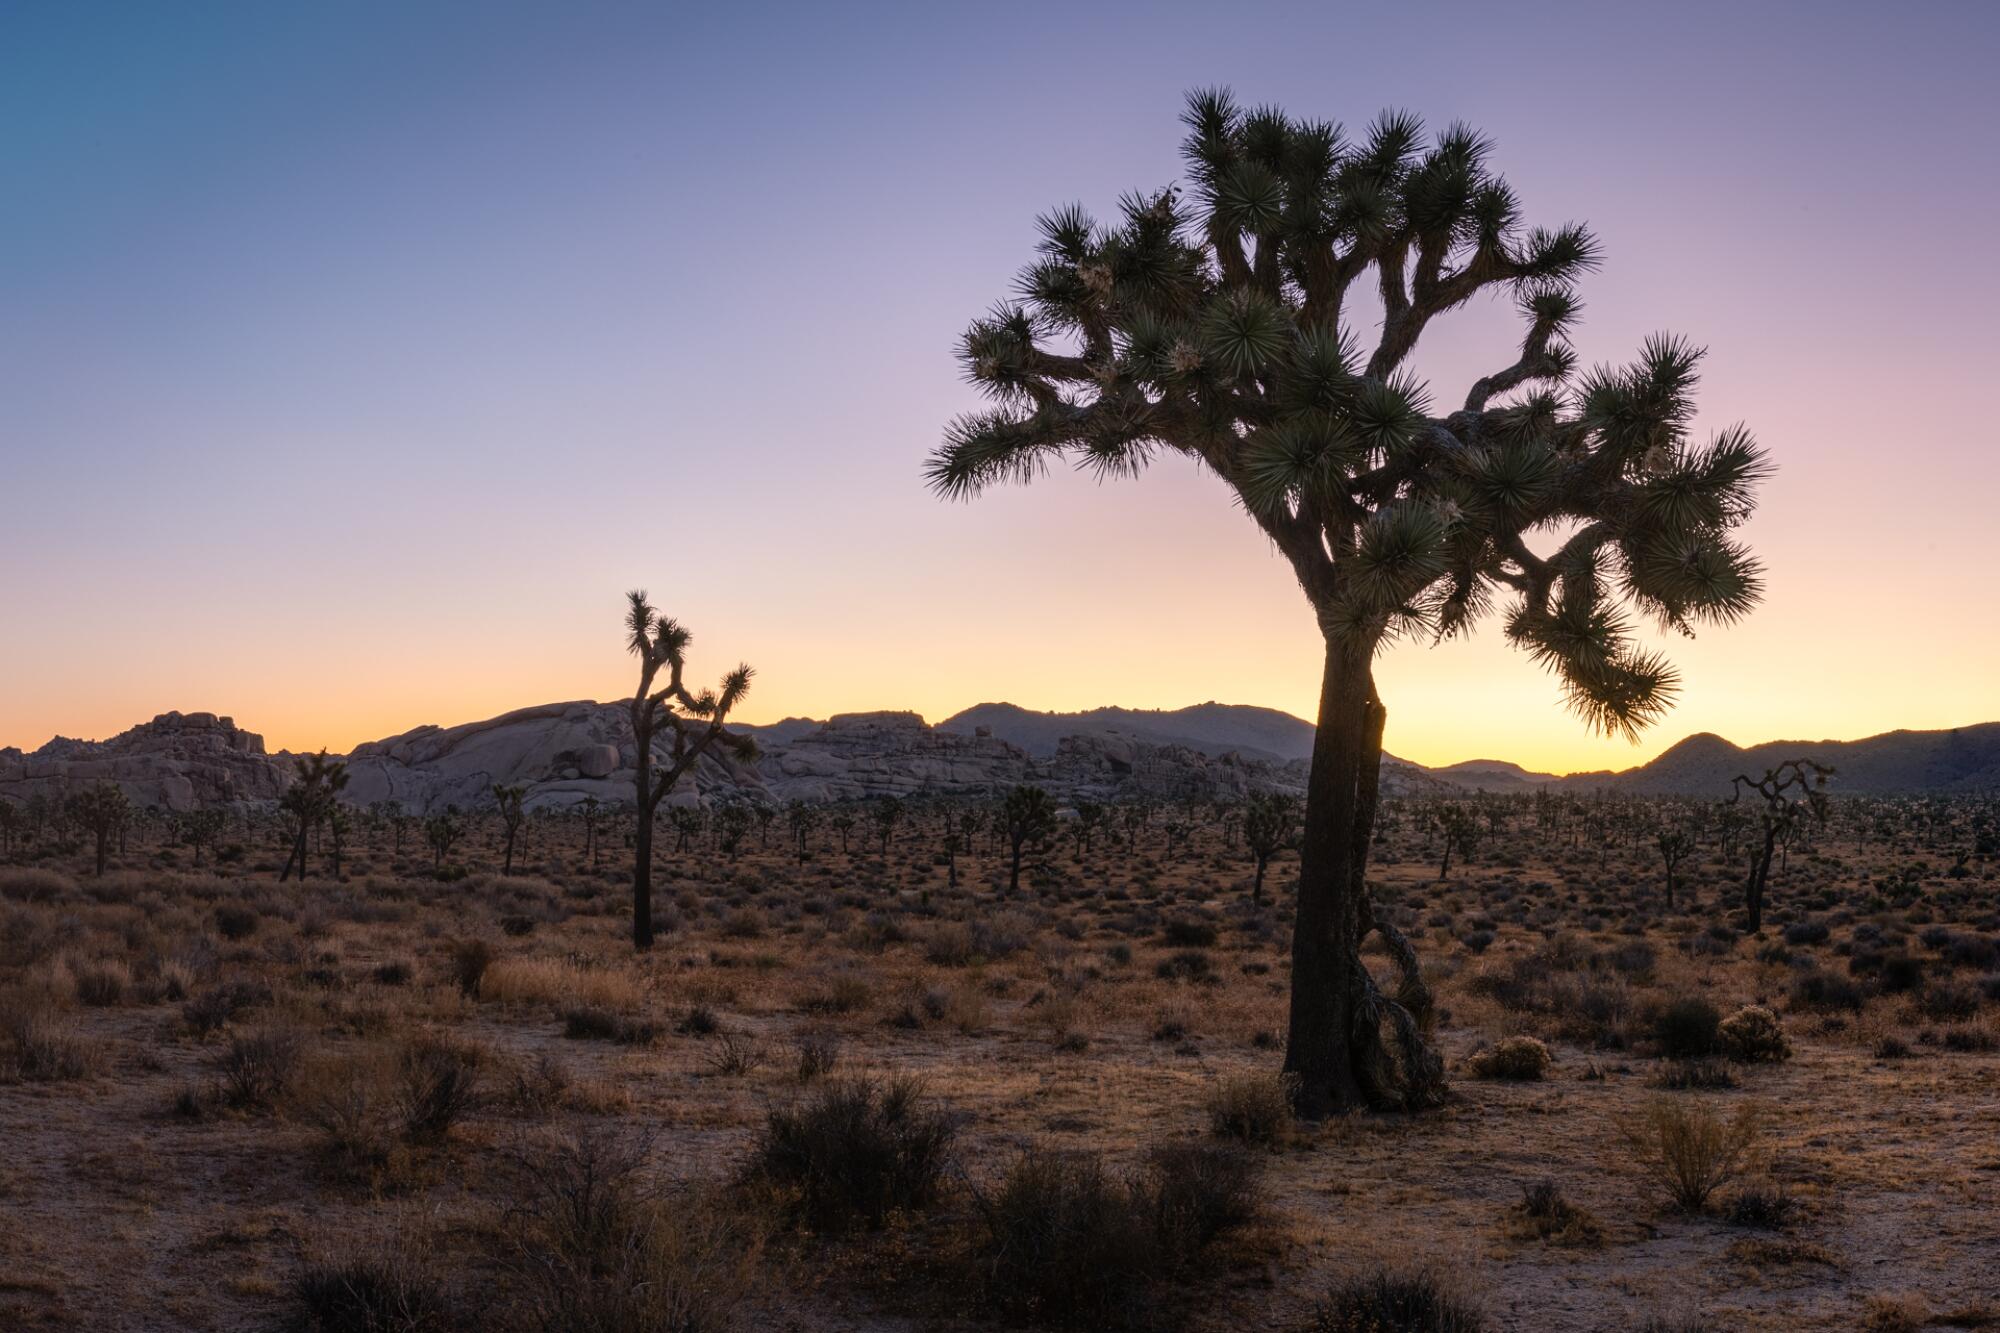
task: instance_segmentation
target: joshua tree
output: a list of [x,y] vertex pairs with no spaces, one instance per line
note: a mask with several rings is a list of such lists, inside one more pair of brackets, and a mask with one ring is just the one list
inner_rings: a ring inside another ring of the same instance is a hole
[[67,802],[70,814],[93,837],[95,872],[99,877],[105,873],[110,842],[123,826],[130,814],[130,804],[122,789],[112,782],[99,781],[70,796]]
[[743,842],[754,821],[751,811],[738,802],[722,806],[716,813],[713,822],[718,847],[727,856],[733,860],[739,855]]
[[849,853],[849,839],[855,820],[854,813],[850,808],[843,807],[835,810],[829,819],[829,824],[838,836],[843,857]]
[[875,803],[872,812],[880,842],[882,855],[887,855],[903,812],[902,804],[896,797],[887,797]]
[[1769,872],[1779,842],[1789,839],[1803,816],[1808,815],[1823,823],[1827,812],[1826,780],[1835,773],[1834,768],[1808,759],[1789,760],[1767,771],[1761,779],[1754,780],[1742,774],[1732,780],[1732,807],[1748,792],[1760,797],[1764,804],[1761,812],[1762,844],[1753,848],[1746,882],[1744,904],[1750,933],[1761,930],[1763,905]]
[[585,855],[590,865],[594,868],[599,862],[596,826],[600,803],[594,796],[587,796],[578,804],[584,824],[586,839]]
[[1433,809],[1431,816],[1433,825],[1441,835],[1442,847],[1439,875],[1440,881],[1447,879],[1454,850],[1468,860],[1477,845],[1480,833],[1480,823],[1466,807],[1454,802],[1446,802]]
[[1679,826],[1665,826],[1656,831],[1655,842],[1665,868],[1667,903],[1670,910],[1675,909],[1675,902],[1678,866],[1694,850],[1695,840],[1691,833]]
[[[747,692],[754,671],[745,663],[724,676],[720,690],[691,694],[683,682],[684,660],[692,635],[673,619],[659,615],[642,589],[628,593],[628,646],[641,662],[640,681],[629,706],[637,753],[635,769],[636,824],[633,915],[633,938],[636,949],[650,949],[653,939],[651,900],[652,841],[655,813],[659,804],[700,758],[718,743],[746,757],[755,753],[752,739],[725,730],[726,717]],[[662,724],[672,731],[672,745],[658,769],[654,767],[653,742]],[[668,674],[664,684],[654,684],[663,670]]]
[[301,881],[305,877],[311,837],[326,818],[348,781],[345,762],[329,760],[323,748],[317,754],[298,757],[294,762],[296,781],[281,797],[280,806],[296,823],[292,850],[280,877],[282,883],[295,867]]
[[434,862],[434,871],[442,872],[452,849],[461,835],[463,827],[456,806],[448,806],[445,811],[426,820],[424,827],[426,841],[433,852]]
[[702,810],[696,806],[678,806],[671,808],[669,818],[677,835],[673,851],[677,854],[687,850],[691,839],[702,832],[705,821]]
[[1019,785],[1007,792],[1001,812],[1001,823],[1010,851],[1009,892],[1018,891],[1024,849],[1030,846],[1037,846],[1055,831],[1057,820],[1055,803],[1047,792],[1033,785]]
[[1268,863],[1277,852],[1293,844],[1298,835],[1298,804],[1294,797],[1280,793],[1257,793],[1250,797],[1243,811],[1242,821],[1244,838],[1255,864],[1255,877],[1253,885],[1253,901],[1261,904]]
[[525,817],[524,802],[526,791],[525,786],[495,784],[491,789],[504,831],[503,874],[511,875],[516,839]]
[[808,844],[809,836],[819,823],[820,815],[818,810],[804,801],[795,799],[786,805],[788,825],[792,834],[798,863],[803,865],[808,858]]
[[0,800],[0,854],[11,854],[26,824],[26,819],[21,809],[11,801]]
[[[1597,264],[1598,246],[1584,226],[1522,230],[1515,194],[1488,166],[1488,141],[1457,124],[1427,143],[1415,117],[1390,112],[1351,143],[1336,126],[1239,108],[1226,91],[1189,97],[1185,149],[1193,189],[1126,196],[1118,220],[1101,226],[1075,205],[1043,217],[1040,253],[1021,275],[1019,299],[972,323],[960,349],[967,374],[994,402],[953,422],[928,471],[943,496],[969,497],[992,483],[1028,480],[1058,457],[1105,476],[1135,473],[1162,451],[1193,459],[1220,477],[1294,572],[1323,640],[1325,657],[1302,848],[1286,1069],[1298,1078],[1300,1111],[1431,1105],[1443,1094],[1442,1065],[1423,1036],[1428,996],[1407,940],[1373,912],[1365,883],[1385,713],[1372,673],[1377,649],[1396,636],[1439,638],[1466,633],[1505,594],[1507,637],[1559,676],[1567,701],[1598,729],[1632,735],[1669,708],[1677,673],[1634,639],[1632,610],[1679,630],[1740,617],[1759,597],[1758,567],[1730,533],[1749,512],[1764,460],[1739,428],[1701,446],[1688,440],[1698,350],[1675,337],[1648,340],[1636,364],[1572,377],[1576,358],[1564,336],[1581,310],[1572,283]],[[1517,355],[1440,414],[1405,366],[1430,321],[1489,291],[1511,291],[1527,326]],[[1361,961],[1361,944],[1378,932],[1403,979],[1386,995]],[[1383,313],[1372,349],[1359,341],[1373,316],[1346,308],[1356,282],[1374,287]]]

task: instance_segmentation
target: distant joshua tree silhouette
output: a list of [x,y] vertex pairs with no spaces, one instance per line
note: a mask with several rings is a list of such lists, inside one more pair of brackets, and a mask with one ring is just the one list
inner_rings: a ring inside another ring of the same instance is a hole
[[1285,793],[1268,792],[1253,794],[1245,805],[1242,816],[1244,838],[1255,865],[1252,900],[1260,904],[1264,899],[1264,883],[1269,862],[1277,852],[1294,844],[1299,832],[1298,801]]
[[492,793],[502,823],[504,835],[503,874],[511,875],[517,836],[525,818],[524,803],[526,788],[520,785],[493,784]]
[[1809,815],[1823,824],[1827,811],[1826,782],[1836,769],[1806,758],[1785,762],[1769,770],[1758,780],[1741,774],[1732,780],[1731,806],[1737,804],[1747,792],[1761,797],[1762,842],[1753,847],[1746,881],[1744,902],[1749,932],[1760,931],[1769,872],[1779,843],[1789,839],[1802,817]]
[[299,879],[304,880],[312,835],[332,812],[339,792],[349,784],[345,762],[330,760],[323,748],[318,754],[299,756],[295,761],[296,782],[281,796],[280,807],[296,822],[292,850],[280,876],[281,883],[296,869]]
[[1024,851],[1031,846],[1038,846],[1056,831],[1057,813],[1054,801],[1044,789],[1030,784],[1013,787],[1005,796],[999,820],[1010,851],[1009,892],[1018,891]]
[[[641,662],[640,680],[629,706],[637,753],[635,777],[636,819],[633,920],[633,938],[636,949],[650,949],[654,936],[651,906],[651,878],[654,818],[658,805],[702,756],[719,743],[747,758],[755,753],[753,740],[724,730],[727,715],[748,691],[754,670],[744,663],[723,677],[720,690],[691,694],[683,682],[684,658],[692,634],[673,619],[659,615],[642,589],[628,593],[628,646]],[[658,769],[654,767],[653,741],[662,725],[672,732],[671,748]],[[667,679],[656,688],[656,681],[663,670]]]
[[130,802],[118,784],[107,781],[99,781],[70,796],[67,802],[71,816],[93,837],[95,873],[101,877],[105,872],[111,839],[121,830],[130,814]]
[[[1374,911],[1364,878],[1376,810],[1385,711],[1372,674],[1377,649],[1398,636],[1438,639],[1466,633],[1507,595],[1506,635],[1559,677],[1567,702],[1599,730],[1632,735],[1664,714],[1677,688],[1674,668],[1635,640],[1633,610],[1676,630],[1737,619],[1759,600],[1759,567],[1731,533],[1748,514],[1766,462],[1741,428],[1698,446],[1688,440],[1699,350],[1675,337],[1650,338],[1635,365],[1574,376],[1576,356],[1564,337],[1582,309],[1572,284],[1598,263],[1598,245],[1584,226],[1523,230],[1514,191],[1488,167],[1488,140],[1458,124],[1428,142],[1416,117],[1388,112],[1352,143],[1336,125],[1241,109],[1225,90],[1188,98],[1184,149],[1193,189],[1127,195],[1107,226],[1069,205],[1042,217],[1040,254],[1021,274],[1019,297],[971,324],[960,349],[965,370],[993,406],[953,421],[927,469],[941,495],[968,498],[991,484],[1029,480],[1055,458],[1107,477],[1135,474],[1162,451],[1191,459],[1218,475],[1292,568],[1324,640],[1325,660],[1302,843],[1286,1070],[1297,1078],[1299,1111],[1433,1106],[1445,1091],[1441,1063],[1423,1034],[1429,997],[1406,939]],[[1403,368],[1431,321],[1495,289],[1513,293],[1527,328],[1514,361],[1473,383],[1458,409],[1432,414],[1426,389]],[[1386,994],[1361,961],[1361,944],[1379,933],[1402,975]],[[1357,341],[1374,314],[1346,310],[1353,287],[1371,273],[1382,316],[1372,350]],[[1547,532],[1555,549],[1538,555],[1526,538]]]

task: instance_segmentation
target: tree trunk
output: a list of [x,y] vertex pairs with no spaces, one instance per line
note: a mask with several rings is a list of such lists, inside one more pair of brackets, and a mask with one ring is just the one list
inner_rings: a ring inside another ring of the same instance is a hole
[[[1294,931],[1291,1003],[1285,1072],[1297,1081],[1294,1094],[1300,1115],[1311,1118],[1359,1108],[1415,1108],[1437,1104],[1444,1089],[1441,1065],[1422,1038],[1430,1004],[1408,945],[1399,932],[1375,919],[1364,882],[1376,809],[1384,710],[1373,686],[1370,646],[1328,645],[1309,780]],[[1379,930],[1403,974],[1396,997],[1384,997],[1360,958],[1366,936]],[[1394,1029],[1394,1047],[1384,1040],[1384,1023]]]
[[653,942],[651,902],[651,879],[654,809],[651,797],[650,735],[640,734],[637,738],[637,764],[635,776],[636,814],[633,896],[633,940],[636,950],[649,950]]

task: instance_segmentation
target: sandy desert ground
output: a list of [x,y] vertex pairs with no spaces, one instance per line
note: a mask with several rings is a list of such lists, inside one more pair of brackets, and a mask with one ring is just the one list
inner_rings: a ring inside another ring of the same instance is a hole
[[[1421,802],[1390,806],[1377,853],[1376,894],[1419,944],[1454,1090],[1440,1112],[1291,1124],[1281,1102],[1291,858],[1272,865],[1267,904],[1251,901],[1251,863],[1222,811],[1172,809],[1048,847],[1014,895],[990,834],[946,868],[939,813],[909,813],[885,851],[865,810],[845,837],[822,818],[802,859],[782,816],[730,857],[704,832],[657,866],[665,936],[648,955],[629,946],[629,852],[609,815],[591,858],[578,820],[536,817],[513,876],[499,875],[495,827],[475,819],[440,880],[416,831],[367,826],[350,833],[345,878],[278,884],[285,830],[236,820],[201,870],[164,827],[137,826],[101,878],[85,853],[0,865],[0,1325],[29,1329],[512,1328],[877,1330],[1059,1324],[1200,1329],[1890,1330],[2000,1326],[2000,913],[1993,857],[1961,855],[1991,803],[1850,806],[1790,851],[1760,936],[1730,926],[1741,862],[1706,835],[1669,910],[1644,806],[1487,800],[1478,848],[1438,879],[1436,832]],[[1719,1182],[1698,1209],[1680,1208],[1650,1161],[1669,1128],[1713,1136]],[[1391,1322],[1366,1295],[1381,1276],[1432,1308],[1428,1322]]]

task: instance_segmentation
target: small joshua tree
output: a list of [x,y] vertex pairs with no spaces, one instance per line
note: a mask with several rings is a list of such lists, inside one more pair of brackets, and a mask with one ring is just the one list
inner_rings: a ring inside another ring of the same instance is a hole
[[1442,843],[1439,877],[1441,881],[1447,879],[1454,851],[1467,860],[1476,848],[1480,837],[1480,823],[1470,810],[1455,802],[1444,802],[1431,812],[1432,823],[1440,835]]
[[504,831],[503,874],[511,875],[517,836],[525,818],[524,801],[526,790],[525,786],[495,784],[491,790]]
[[457,806],[448,806],[445,811],[427,819],[424,826],[425,840],[433,852],[434,872],[442,873],[449,855],[462,834],[463,827]]
[[1298,833],[1298,804],[1294,797],[1281,793],[1254,793],[1243,808],[1242,819],[1244,840],[1253,858],[1255,867],[1252,900],[1261,904],[1268,865],[1277,852],[1293,845]]
[[201,868],[204,848],[213,848],[225,828],[227,816],[222,809],[204,807],[188,812],[181,821],[181,840],[192,849],[194,868]]
[[788,826],[792,834],[797,861],[802,865],[807,861],[809,852],[808,843],[811,834],[820,822],[820,812],[805,801],[795,799],[787,804],[786,811]]
[[1736,805],[1747,794],[1754,794],[1764,802],[1761,810],[1762,842],[1753,848],[1745,888],[1744,904],[1750,933],[1760,931],[1768,876],[1780,842],[1790,837],[1806,815],[1823,824],[1827,810],[1826,781],[1836,770],[1809,759],[1789,760],[1767,771],[1760,780],[1741,775],[1733,779],[1730,805]]
[[112,782],[100,781],[68,797],[69,814],[93,837],[95,873],[100,877],[105,873],[110,843],[124,825],[130,813],[130,804],[122,789]]
[[1043,842],[1056,830],[1057,818],[1054,801],[1045,790],[1033,785],[1020,785],[1011,789],[1006,796],[1000,813],[1001,823],[1010,851],[1009,892],[1018,891],[1024,851]]
[[300,756],[294,761],[295,781],[280,799],[281,809],[294,820],[295,826],[292,851],[280,876],[281,883],[296,869],[299,879],[304,880],[312,835],[328,816],[348,780],[345,763],[329,759],[323,748],[317,754]]
[[1678,867],[1693,850],[1695,845],[1694,835],[1676,824],[1658,828],[1655,837],[1655,843],[1665,869],[1667,903],[1670,910],[1675,909],[1675,903]]
[[[673,619],[659,615],[642,589],[628,593],[628,646],[641,663],[639,683],[629,707],[637,753],[635,773],[636,821],[633,914],[633,938],[636,949],[650,949],[654,937],[651,904],[651,881],[654,817],[659,804],[701,757],[719,744],[747,758],[756,752],[751,738],[725,731],[726,717],[747,692],[754,672],[744,663],[724,676],[719,691],[690,692],[683,682],[685,656],[692,634]],[[671,746],[655,768],[654,741],[662,725],[671,732]],[[666,681],[655,684],[664,670]]]
[[[1070,205],[1041,218],[1042,243],[1009,301],[970,325],[960,351],[967,375],[993,402],[951,423],[928,471],[940,495],[967,498],[996,483],[1027,481],[1058,458],[1105,477],[1135,474],[1161,453],[1187,457],[1217,476],[1291,568],[1323,639],[1325,656],[1301,850],[1286,1061],[1302,1111],[1435,1105],[1444,1092],[1442,1064],[1423,1033],[1428,995],[1410,944],[1373,910],[1365,875],[1376,811],[1385,710],[1372,673],[1377,651],[1396,637],[1435,639],[1467,633],[1505,596],[1507,637],[1559,677],[1566,700],[1597,728],[1630,735],[1661,717],[1676,691],[1676,672],[1635,638],[1632,611],[1679,631],[1744,615],[1760,596],[1759,569],[1732,532],[1748,514],[1765,463],[1745,431],[1733,428],[1705,446],[1689,440],[1699,350],[1675,337],[1649,339],[1635,365],[1578,375],[1566,334],[1582,310],[1573,284],[1598,263],[1598,244],[1583,226],[1524,230],[1515,193],[1491,168],[1489,141],[1459,124],[1428,141],[1414,116],[1389,112],[1353,142],[1336,125],[1240,108],[1226,91],[1189,97],[1184,151],[1193,187],[1127,195],[1109,225]],[[1517,354],[1440,412],[1406,365],[1431,321],[1497,290],[1513,294],[1526,327]],[[1379,934],[1403,980],[1385,993],[1360,958],[1367,937]],[[1372,348],[1359,341],[1376,316],[1348,305],[1358,282],[1373,288],[1382,310]]]
[[585,854],[586,859],[593,868],[599,864],[598,845],[596,831],[600,803],[595,796],[586,796],[579,804],[580,813],[583,820],[586,837]]

